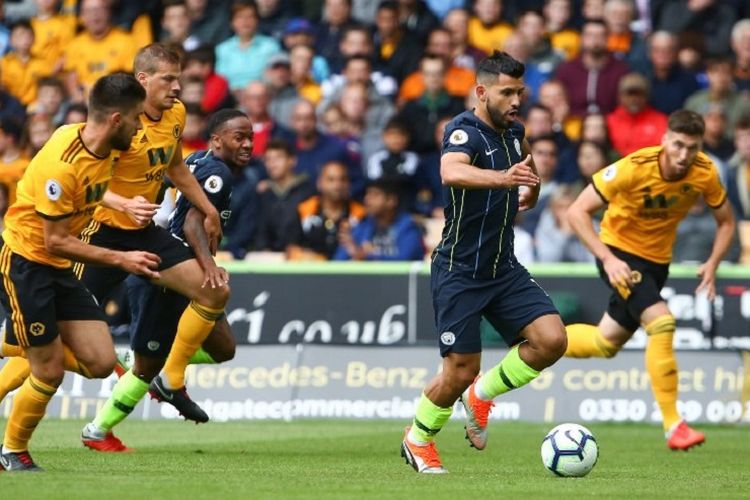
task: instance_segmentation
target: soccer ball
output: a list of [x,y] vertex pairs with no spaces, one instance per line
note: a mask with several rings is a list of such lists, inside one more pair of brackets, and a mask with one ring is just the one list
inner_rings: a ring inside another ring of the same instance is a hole
[[598,445],[592,433],[586,428],[580,425],[572,423],[563,423],[552,429],[544,438],[541,448],[541,455],[544,466],[555,475],[563,477],[582,477],[589,473],[596,463],[598,458]]

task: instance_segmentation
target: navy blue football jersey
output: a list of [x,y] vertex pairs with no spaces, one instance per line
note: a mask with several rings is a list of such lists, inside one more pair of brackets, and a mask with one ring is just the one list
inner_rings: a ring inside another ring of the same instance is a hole
[[[188,156],[185,162],[203,189],[210,202],[215,206],[220,216],[221,222],[224,226],[231,215],[230,204],[232,189],[232,174],[230,169],[222,160],[218,158],[210,151],[198,151]],[[172,233],[184,240],[183,226],[189,209],[193,206],[186,197],[179,194],[176,203],[176,207],[170,218],[169,229]]]
[[[503,270],[519,265],[513,251],[514,234],[513,227],[519,204],[518,189],[466,189],[448,186],[444,186],[445,214],[445,223],[440,244],[436,248],[433,255],[433,262],[451,271],[465,273],[476,279],[493,279],[502,276]],[[467,111],[458,115],[446,126],[441,153],[460,152],[468,154],[472,166],[483,169],[506,170],[523,159],[522,145],[525,131],[523,125],[517,122],[500,133],[478,118],[473,111]]]

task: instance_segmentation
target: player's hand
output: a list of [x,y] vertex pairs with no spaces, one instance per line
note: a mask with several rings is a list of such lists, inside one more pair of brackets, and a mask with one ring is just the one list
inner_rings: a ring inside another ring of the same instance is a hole
[[150,223],[159,207],[159,205],[151,203],[145,198],[139,195],[127,200],[123,204],[123,210],[138,226],[143,227]]
[[532,190],[527,186],[520,186],[519,189],[519,211],[525,211],[534,208],[538,199],[534,194]]
[[160,279],[160,273],[156,270],[161,261],[159,256],[150,252],[140,251],[128,251],[123,253],[122,261],[120,267],[130,273],[143,276],[152,279]]
[[534,172],[530,165],[532,158],[529,153],[522,161],[511,166],[508,170],[502,172],[503,177],[504,177],[501,183],[503,188],[512,188],[522,186],[535,186],[539,184],[540,180],[538,176]]
[[704,291],[706,292],[709,300],[712,301],[716,298],[716,267],[707,262],[698,267],[697,274],[701,281],[696,289],[696,293]]
[[222,233],[221,224],[218,212],[214,210],[212,213],[204,215],[204,227],[208,241],[210,251],[212,255],[215,255],[222,237]]
[[634,284],[632,271],[627,263],[613,255],[612,255],[603,261],[603,266],[611,285],[616,288],[621,287],[631,288]]
[[202,284],[202,288],[209,286],[212,288],[220,288],[226,286],[229,280],[229,276],[227,271],[223,268],[215,265],[204,271],[204,279]]

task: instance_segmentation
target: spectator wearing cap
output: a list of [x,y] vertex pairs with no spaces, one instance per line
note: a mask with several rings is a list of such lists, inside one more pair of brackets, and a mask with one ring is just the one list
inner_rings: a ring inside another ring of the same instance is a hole
[[705,113],[709,106],[715,104],[721,105],[727,112],[728,122],[725,133],[728,138],[732,138],[735,123],[744,115],[750,113],[750,99],[734,89],[733,80],[733,61],[725,57],[709,58],[706,62],[706,74],[708,78],[709,85],[707,89],[699,91],[690,96],[683,107],[701,114]]
[[287,54],[282,52],[275,54],[269,58],[264,74],[264,82],[268,88],[271,99],[268,108],[269,113],[273,120],[286,128],[291,128],[291,117],[293,108],[300,98],[299,94],[291,79],[291,75],[290,60]]
[[315,41],[316,52],[328,61],[333,61],[339,58],[339,44],[343,33],[346,28],[354,23],[351,14],[352,7],[351,0],[324,0],[323,19],[319,24],[316,32]]
[[216,47],[216,72],[228,80],[230,88],[234,91],[244,88],[249,82],[261,79],[265,68],[271,56],[280,52],[281,48],[275,39],[257,33],[258,23],[258,12],[256,4],[245,0],[235,1],[232,7],[231,26],[236,34]]
[[622,78],[619,83],[618,93],[619,105],[613,112],[607,115],[607,126],[611,143],[615,149],[620,155],[625,156],[639,149],[660,143],[663,136],[667,129],[667,116],[649,105],[649,85],[647,79],[639,73],[629,73]]
[[672,112],[681,108],[689,96],[698,91],[700,87],[696,75],[692,72],[682,68],[678,62],[678,39],[676,35],[665,31],[657,31],[650,35],[647,42],[647,67],[641,71],[649,78],[651,89],[651,96],[650,103],[658,110],[668,115]]
[[286,22],[282,40],[285,50],[291,54],[292,50],[296,47],[301,45],[310,48],[314,55],[312,59],[311,75],[314,81],[319,84],[328,79],[330,75],[330,71],[328,63],[324,57],[315,53],[314,36],[314,27],[308,20],[301,18],[293,18]]
[[184,64],[183,76],[187,78],[195,77],[201,79],[204,83],[204,90],[200,104],[201,108],[204,113],[209,114],[219,109],[232,106],[233,100],[229,90],[229,83],[225,78],[215,72],[215,54],[213,49],[208,46],[201,46],[187,53]]
[[628,66],[623,62],[616,59],[607,49],[607,39],[608,31],[606,25],[600,20],[586,20],[583,26],[581,34],[581,52],[579,56],[572,60],[561,63],[556,72],[556,78],[562,82],[566,89],[570,105],[570,114],[580,118],[588,113],[599,112],[606,114],[614,110],[617,106],[617,86],[620,78],[630,71]]

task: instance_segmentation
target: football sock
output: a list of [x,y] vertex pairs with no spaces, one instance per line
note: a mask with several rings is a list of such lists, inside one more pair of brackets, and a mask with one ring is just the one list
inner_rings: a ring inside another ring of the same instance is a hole
[[87,378],[94,378],[90,372],[84,364],[77,359],[72,351],[65,345],[63,345],[64,361],[64,367],[66,371],[77,373]]
[[189,359],[187,364],[217,364],[217,363],[208,352],[206,352],[201,346]]
[[8,344],[8,343],[3,341],[2,346],[2,356],[8,358],[6,357],[24,356],[24,352],[22,346]]
[[164,381],[168,388],[175,390],[185,386],[185,370],[191,357],[198,350],[213,328],[215,321],[223,314],[223,309],[214,309],[206,307],[191,301],[179,320],[176,337],[164,366],[163,371],[165,376]]
[[48,403],[58,389],[38,380],[33,375],[29,375],[14,398],[13,405],[6,427],[2,450],[12,452],[20,452],[28,449],[28,443],[32,434],[44,415]]
[[4,399],[10,392],[20,387],[30,374],[30,366],[27,360],[21,357],[12,357],[7,359],[4,365],[0,371],[0,400]]
[[527,384],[538,376],[540,372],[527,365],[520,357],[518,345],[510,350],[506,356],[501,362],[479,378],[475,384],[475,395],[479,398],[486,401],[492,400],[497,396],[504,393]]
[[644,327],[649,337],[645,352],[645,364],[651,379],[652,390],[663,415],[663,425],[665,430],[669,429],[680,420],[676,405],[677,399],[678,377],[677,364],[673,349],[673,337],[676,326],[674,318],[670,315],[664,315],[655,319]]
[[442,428],[451,416],[453,407],[443,408],[437,406],[423,393],[417,406],[415,416],[407,438],[412,443],[420,446],[425,445],[434,440],[435,436]]
[[105,432],[109,431],[116,425],[127,417],[133,410],[138,403],[148,392],[149,384],[139,378],[129,369],[117,382],[114,387],[111,395],[104,405],[97,413],[93,422],[96,427]]
[[565,357],[581,358],[598,357],[611,358],[620,350],[617,346],[604,337],[601,331],[597,326],[588,324],[579,323],[566,326],[568,344]]

